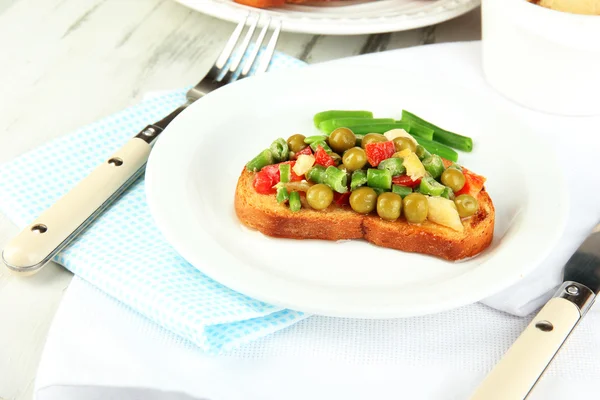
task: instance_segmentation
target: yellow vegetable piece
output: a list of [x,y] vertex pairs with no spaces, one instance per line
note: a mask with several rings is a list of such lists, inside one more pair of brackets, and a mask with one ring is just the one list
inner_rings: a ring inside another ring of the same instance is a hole
[[403,164],[406,169],[406,174],[414,181],[418,179],[422,178],[426,175],[426,171],[423,165],[415,153],[412,153],[409,149],[405,149],[397,154],[403,158],[404,158]]
[[300,154],[302,155],[299,155],[295,164],[293,168],[294,173],[299,176],[303,176],[315,163],[315,157],[311,155]]
[[448,227],[459,232],[463,232],[464,228],[457,210],[456,206],[453,201],[442,197],[437,197],[427,196],[429,206],[427,219],[433,222]]

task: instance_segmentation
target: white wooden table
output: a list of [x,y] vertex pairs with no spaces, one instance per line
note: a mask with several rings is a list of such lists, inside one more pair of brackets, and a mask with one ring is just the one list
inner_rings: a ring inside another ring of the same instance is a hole
[[[136,102],[148,91],[177,88],[195,82],[200,74],[207,70],[233,28],[233,24],[197,13],[169,0],[0,0],[0,163],[7,162],[22,153],[106,115],[110,114]],[[71,273],[52,263],[39,274],[27,279],[8,276],[4,268],[0,268],[0,400],[31,399],[35,373],[47,331],[60,300],[71,279]],[[480,10],[476,9],[467,15],[439,25],[410,31],[378,35],[336,36],[317,36],[283,33],[277,49],[311,63],[365,53],[440,42],[480,39]],[[0,213],[0,248],[18,230]]]

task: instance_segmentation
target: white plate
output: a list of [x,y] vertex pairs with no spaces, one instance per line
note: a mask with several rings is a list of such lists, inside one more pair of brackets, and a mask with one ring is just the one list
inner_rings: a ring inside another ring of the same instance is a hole
[[[354,65],[350,62],[333,62],[290,72],[276,72],[232,84],[201,99],[179,116],[161,136],[151,154],[146,174],[148,203],[156,222],[166,238],[183,257],[200,270],[230,288],[260,300],[292,309],[321,315],[371,318],[412,316],[436,312],[468,304],[492,295],[518,281],[546,256],[563,230],[567,213],[567,201],[564,179],[552,154],[518,118],[488,103],[488,99],[462,87],[398,66],[393,69]],[[362,241],[331,242],[312,240],[303,241],[271,238],[243,227],[236,217],[233,204],[236,182],[245,163],[277,137],[287,137],[293,133],[313,134],[312,115],[324,109],[371,109],[378,116],[399,116],[403,107],[449,129],[459,131],[474,138],[474,152],[460,154],[460,162],[488,178],[487,186],[496,208],[495,237],[491,247],[477,257],[458,263],[378,247]]]
[[480,4],[480,0],[380,0],[372,2],[366,2],[359,0],[331,3],[327,6],[287,5],[283,7],[261,10],[236,3],[232,0],[176,0],[180,3],[203,13],[232,22],[238,22],[250,11],[281,20],[283,31],[314,34],[343,35],[368,34],[408,30],[435,24],[457,17],[475,8]]

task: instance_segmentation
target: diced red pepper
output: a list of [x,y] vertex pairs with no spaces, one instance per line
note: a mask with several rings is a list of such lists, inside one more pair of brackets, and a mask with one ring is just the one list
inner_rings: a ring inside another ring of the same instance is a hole
[[295,161],[290,161],[292,162],[289,162],[291,166],[291,171],[290,169],[291,175],[290,180],[291,182],[298,181],[302,181],[304,178],[304,176],[300,176],[295,173],[293,169],[294,165],[295,165]]
[[277,192],[273,187],[276,183],[274,183],[274,176],[270,175],[268,171],[264,171],[264,167],[261,171],[257,172],[254,178],[253,185],[257,193],[264,194],[272,194]]
[[309,147],[311,146],[307,146],[307,147],[300,151],[296,153],[295,152],[294,159],[297,159],[299,155],[312,155],[313,153],[311,148]]
[[370,143],[365,146],[365,150],[369,164],[375,167],[377,167],[381,161],[392,157],[395,152],[395,144],[391,141],[387,141],[385,142],[374,142]]
[[274,185],[280,182],[280,179],[279,164],[274,164],[263,167],[260,172],[263,172],[269,176],[274,183],[272,184]]
[[399,185],[413,188],[419,185],[421,181],[421,178],[418,179],[413,181],[409,176],[405,175],[399,175],[401,176],[396,176],[392,178],[392,183],[395,184]]
[[443,162],[444,168],[446,168],[450,167],[453,163],[453,162],[442,157],[439,158],[441,158]]
[[468,194],[476,198],[481,190],[482,190],[485,182],[486,182],[486,178],[482,176],[478,175],[463,167],[462,166],[462,171],[465,178],[465,184],[462,189],[455,193],[455,195]]
[[321,165],[325,167],[334,166],[335,162],[333,158],[324,150],[322,146],[318,146],[317,150],[315,154],[315,164],[317,164]]
[[298,176],[293,170],[294,164],[295,166],[296,161],[287,161],[276,164],[269,165],[264,167],[261,171],[267,173],[272,179],[274,183],[272,184],[274,185],[280,182],[280,173],[279,166],[282,164],[290,164],[291,170],[291,177],[290,181],[300,181],[304,179],[302,176]]
[[254,188],[258,193],[265,194],[277,193],[272,187],[280,182],[280,173],[279,166],[282,164],[290,164],[291,169],[290,181],[301,181],[305,178],[296,174],[293,170],[296,161],[281,162],[283,163],[274,164],[263,167],[260,171],[256,173],[253,183]]
[[334,202],[338,205],[340,206],[349,205],[349,198],[351,193],[348,190],[348,192],[341,194],[337,192],[334,192]]

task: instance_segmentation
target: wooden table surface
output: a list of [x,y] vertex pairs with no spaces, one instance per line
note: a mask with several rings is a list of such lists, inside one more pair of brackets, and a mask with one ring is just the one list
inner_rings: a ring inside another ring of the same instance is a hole
[[[0,163],[6,162],[27,151],[77,128],[133,104],[149,91],[178,88],[194,82],[209,68],[235,25],[193,11],[171,0],[0,0]],[[0,268],[0,399],[31,399],[36,369],[50,323],[71,278],[71,273],[52,263],[34,277],[24,279],[7,275],[5,268]],[[466,15],[438,25],[409,31],[377,35],[329,36],[283,33],[277,49],[310,63],[314,63],[353,55],[442,42],[480,39],[480,10],[476,9]],[[4,216],[0,214],[0,244],[1,248],[18,229]]]

